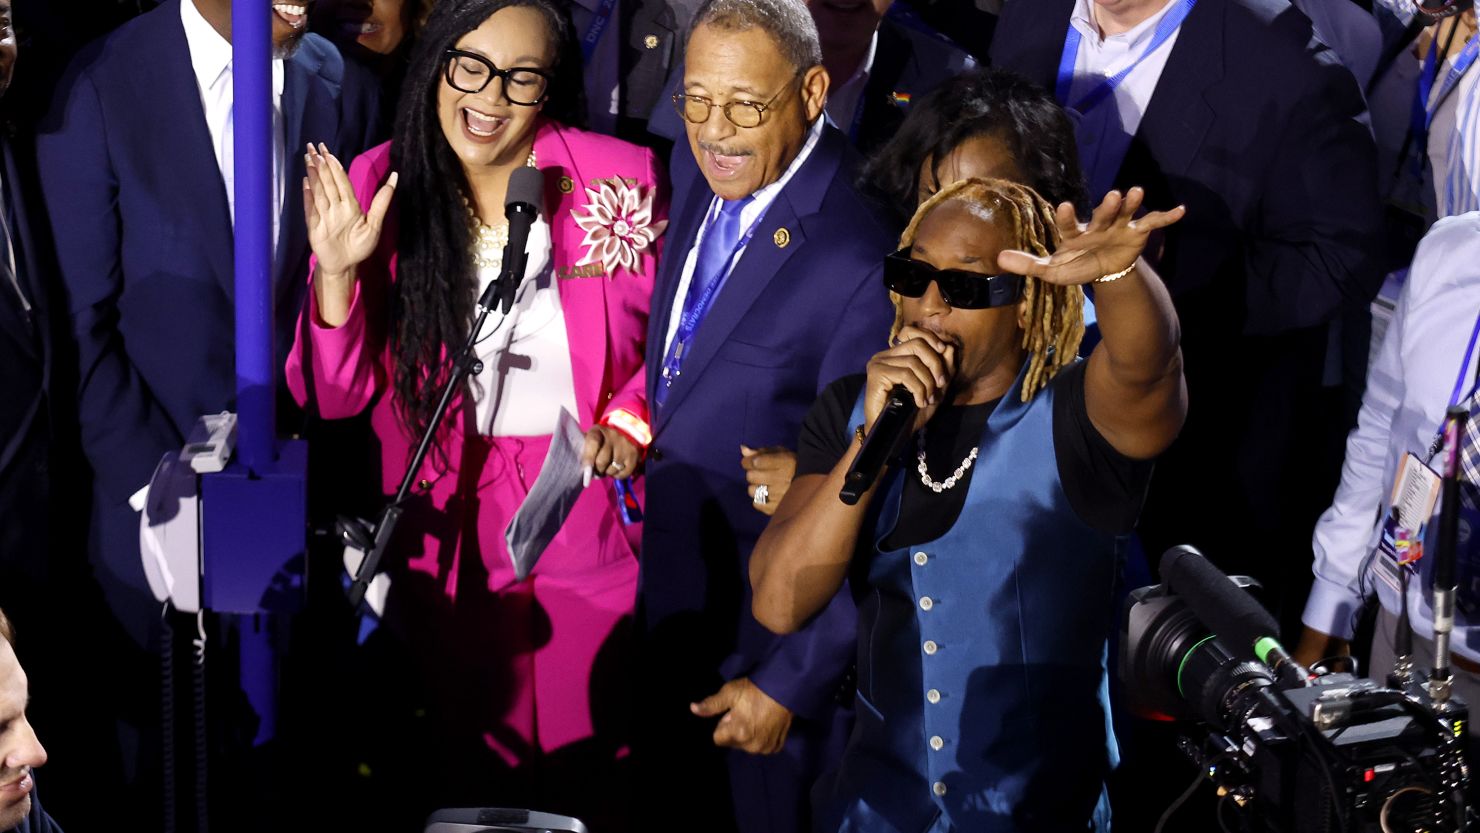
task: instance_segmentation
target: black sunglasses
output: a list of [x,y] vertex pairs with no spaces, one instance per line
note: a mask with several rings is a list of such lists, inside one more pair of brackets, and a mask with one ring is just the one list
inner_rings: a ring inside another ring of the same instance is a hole
[[944,301],[954,309],[982,309],[1004,306],[1016,303],[1024,296],[1024,276],[1012,274],[985,275],[981,273],[952,269],[939,270],[927,263],[911,258],[909,248],[886,255],[884,263],[884,283],[889,290],[904,297],[917,298],[923,296],[932,281],[936,282]]

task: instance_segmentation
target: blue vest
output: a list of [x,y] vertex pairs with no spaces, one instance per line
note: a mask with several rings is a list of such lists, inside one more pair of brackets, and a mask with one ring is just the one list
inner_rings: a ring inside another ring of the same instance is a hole
[[[1109,830],[1102,782],[1117,756],[1109,716],[1104,660],[1124,539],[1093,530],[1072,510],[1061,483],[1054,452],[1052,387],[1020,402],[1019,381],[988,418],[963,509],[952,530],[934,541],[906,549],[880,549],[898,517],[904,477],[918,477],[913,465],[893,467],[872,506],[876,530],[866,589],[860,599],[856,724],[834,783],[820,786],[824,830],[855,831],[1032,831]],[[861,398],[848,425],[863,422]],[[936,461],[939,472],[960,461]]]

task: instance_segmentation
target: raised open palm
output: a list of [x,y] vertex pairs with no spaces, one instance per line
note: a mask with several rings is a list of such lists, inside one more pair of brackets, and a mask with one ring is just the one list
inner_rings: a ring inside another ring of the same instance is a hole
[[317,258],[319,273],[334,275],[347,275],[368,258],[377,246],[398,175],[394,172],[376,194],[367,212],[363,212],[343,165],[321,143],[316,149],[311,143],[305,156],[307,175],[303,182],[305,213],[310,245]]
[[1143,189],[1135,186],[1123,198],[1118,191],[1111,191],[1094,211],[1088,223],[1078,224],[1072,205],[1068,203],[1059,206],[1054,216],[1062,240],[1051,257],[1040,257],[1019,251],[1004,251],[998,256],[999,268],[1018,274],[1034,276],[1048,283],[1064,285],[1084,284],[1122,271],[1135,264],[1145,247],[1152,232],[1174,224],[1185,216],[1185,208],[1180,206],[1169,211],[1151,212],[1136,218],[1144,197]]

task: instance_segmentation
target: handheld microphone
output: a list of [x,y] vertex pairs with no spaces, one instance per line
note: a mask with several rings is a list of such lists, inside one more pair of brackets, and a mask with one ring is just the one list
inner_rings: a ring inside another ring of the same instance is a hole
[[512,307],[518,287],[522,281],[527,263],[527,242],[530,229],[543,201],[544,180],[542,170],[522,165],[511,173],[506,191],[505,210],[509,231],[509,238],[503,252],[499,277],[488,286],[479,302],[480,306],[491,309],[496,300],[499,304],[501,312],[506,315]]
[[894,385],[885,404],[845,477],[845,484],[839,495],[841,501],[848,505],[856,505],[859,500],[873,485],[888,458],[907,434],[919,410],[913,396],[903,385]]
[[1256,658],[1274,669],[1278,678],[1289,687],[1302,687],[1308,684],[1308,672],[1291,658],[1277,640],[1278,627],[1272,616],[1251,597],[1193,547],[1182,544],[1165,552],[1160,563],[1161,578],[1171,592],[1184,598],[1200,619],[1210,627],[1226,648],[1241,658]]

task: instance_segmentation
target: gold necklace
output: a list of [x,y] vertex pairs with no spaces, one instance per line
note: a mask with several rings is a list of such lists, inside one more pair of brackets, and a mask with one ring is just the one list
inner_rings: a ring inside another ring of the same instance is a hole
[[[491,226],[482,222],[467,195],[463,193],[462,197],[473,235],[470,251],[476,271],[487,269],[496,271],[501,268],[503,251],[509,240],[509,229],[506,221]],[[537,158],[535,152],[531,150],[526,160],[526,167],[536,167]]]

